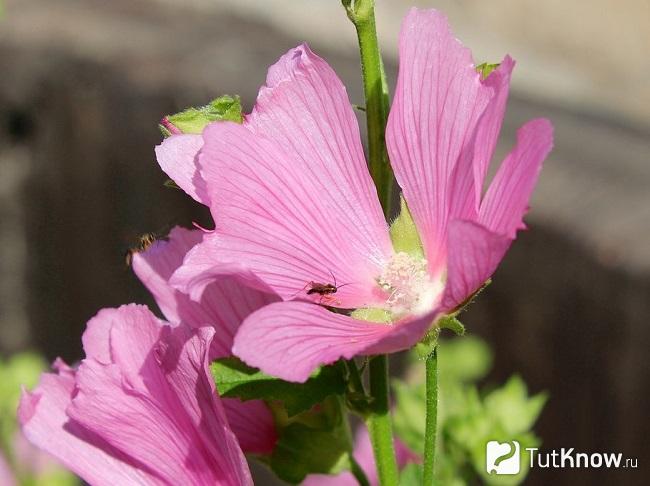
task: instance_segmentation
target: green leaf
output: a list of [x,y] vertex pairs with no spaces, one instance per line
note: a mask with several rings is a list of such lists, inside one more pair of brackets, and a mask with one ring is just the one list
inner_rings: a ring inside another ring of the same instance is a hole
[[337,474],[350,468],[349,453],[349,441],[342,427],[336,427],[330,430],[312,428],[301,423],[292,423],[283,430],[280,438],[274,449],[271,459],[271,467],[278,477],[290,483],[295,484],[299,483],[309,474]]
[[533,425],[539,416],[547,400],[547,395],[544,393],[540,393],[528,399],[528,394],[526,384],[519,376],[515,375],[509,379],[507,383],[501,388],[494,390],[485,397],[484,401],[487,412],[502,425],[506,433],[512,435],[523,433],[528,431]]
[[415,451],[421,451],[424,443],[424,423],[426,394],[424,385],[411,385],[395,378],[392,383],[396,405],[393,411],[393,423],[396,434],[410,448]]
[[438,351],[439,359],[439,372],[441,380],[451,379],[466,383],[478,380],[484,377],[488,372],[492,365],[492,353],[488,345],[478,337],[470,335],[457,339],[451,339],[442,341]]
[[336,366],[323,367],[318,370],[304,383],[298,383],[288,382],[271,376],[248,366],[235,357],[218,359],[211,364],[211,370],[218,390],[221,396],[231,398],[238,398],[243,401],[258,399],[270,401],[282,401],[286,407],[288,416],[292,416],[307,410],[331,395],[344,394],[346,384],[340,369]]
[[274,449],[269,463],[273,471],[282,479],[291,483],[299,483],[309,474],[337,474],[352,467],[349,459],[353,447],[348,423],[344,413],[343,403],[341,397],[329,397],[318,407],[297,416],[286,426],[281,430],[279,439]]
[[404,467],[400,474],[399,485],[402,486],[418,486],[422,485],[423,477],[423,473],[422,466],[418,464],[410,463]]
[[[166,119],[168,121],[183,133],[201,134],[206,125],[214,121],[232,121],[238,123],[242,123],[243,119],[240,98],[237,96],[233,97],[225,95],[215,99],[208,104],[204,106],[196,108],[192,107],[176,114],[167,116]],[[163,135],[168,136],[169,130],[165,127],[161,125]]]
[[496,69],[500,66],[500,63],[496,63],[492,64],[486,62],[476,66],[476,70],[481,74],[481,78],[484,79],[488,77],[490,73]]
[[400,214],[393,222],[390,228],[390,235],[394,248],[396,252],[405,252],[416,257],[424,258],[424,253],[421,241],[411,214],[404,198],[400,195]]

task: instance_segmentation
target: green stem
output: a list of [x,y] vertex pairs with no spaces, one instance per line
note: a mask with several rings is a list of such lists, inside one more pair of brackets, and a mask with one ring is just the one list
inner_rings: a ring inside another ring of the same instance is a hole
[[380,486],[393,486],[398,484],[399,476],[394,447],[389,403],[388,358],[385,354],[371,358],[369,365],[370,375],[370,392],[372,399],[372,411],[367,419],[367,423],[373,448]]
[[389,109],[389,100],[387,84],[377,38],[374,9],[374,0],[342,0],[349,17],[355,26],[359,43],[366,105],[366,113],[368,137],[369,163],[370,172],[377,189],[378,195],[386,218],[390,218],[392,197],[393,175],[386,150],[385,139],[385,130]]
[[[369,167],[386,218],[390,219],[392,197],[393,175],[388,159],[385,142],[385,131],[389,108],[388,88],[378,44],[374,12],[375,0],[342,0],[348,16],[355,26],[359,43],[364,89],[368,137]],[[371,410],[366,419],[373,448],[380,486],[397,486],[399,477],[394,447],[389,402],[388,360],[387,356],[381,355],[372,358],[369,365],[370,377]]]
[[350,455],[351,467],[351,471],[360,486],[370,486],[370,483],[365,473],[356,460],[352,455]]
[[350,471],[356,479],[360,486],[371,486],[365,473],[354,457],[354,442],[349,420],[345,415],[345,408],[344,403],[340,396],[336,396],[336,401],[339,407],[340,412],[343,417],[344,423],[343,425],[349,446],[348,455],[350,463]]
[[363,394],[365,394],[363,383],[361,378],[361,374],[356,363],[354,358],[346,362],[349,373],[350,379],[350,383],[354,391]]
[[437,351],[437,344],[426,360],[426,417],[423,472],[423,486],[430,486],[436,483],[434,478],[437,423],[438,390]]

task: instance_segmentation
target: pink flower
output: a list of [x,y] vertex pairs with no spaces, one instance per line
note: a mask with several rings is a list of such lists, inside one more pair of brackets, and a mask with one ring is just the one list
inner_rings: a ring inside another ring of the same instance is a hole
[[[132,263],[135,273],[151,293],[166,319],[172,323],[186,325],[198,329],[210,325],[215,331],[209,354],[209,360],[230,356],[234,336],[242,321],[250,314],[268,304],[278,300],[277,296],[245,286],[235,277],[227,277],[211,283],[206,288],[198,302],[192,301],[188,296],[169,286],[169,278],[180,265],[188,251],[204,239],[206,233],[196,230],[192,231],[177,227],[170,232],[168,239],[155,241],[146,251],[135,254]],[[227,398],[222,400],[230,426],[235,434],[243,451],[247,453],[270,454],[277,440],[277,433],[271,411],[262,401],[255,400],[243,402]]]
[[34,392],[24,392],[19,406],[19,418],[24,434],[31,442],[52,455],[91,484],[204,484],[237,485],[252,484],[246,460],[228,423],[207,368],[209,347],[214,333],[212,328],[193,330],[185,326],[170,326],[158,320],[146,307],[131,305],[115,309],[105,309],[89,322],[83,337],[86,358],[76,371],[59,360],[55,365],[57,374],[44,374]]
[[16,479],[8,463],[0,451],[0,484],[7,486],[15,486],[17,483]]
[[[174,135],[156,149],[160,165],[177,184],[198,201],[210,207],[216,228],[191,250],[171,279],[172,284],[198,301],[209,286],[226,275],[238,274],[249,285],[277,293],[282,299],[250,314],[236,333],[233,352],[249,364],[287,380],[303,382],[317,366],[361,354],[389,353],[408,348],[420,339],[437,317],[454,309],[489,279],[522,225],[522,219],[542,164],[552,145],[552,127],[546,119],[531,120],[518,131],[517,144],[502,163],[485,194],[481,193],[503,119],[513,61],[506,56],[498,69],[482,81],[469,52],[452,36],[445,16],[434,10],[410,10],[401,29],[399,78],[386,132],[390,160],[418,231],[424,255],[395,251],[365,160],[357,122],[344,87],[330,66],[304,45],[292,49],[270,68],[254,108],[241,125],[229,122],[210,123],[201,135]],[[378,309],[389,317],[385,322],[369,322],[316,304],[343,309]],[[322,296],[312,290],[315,284],[337,285],[337,292]]]

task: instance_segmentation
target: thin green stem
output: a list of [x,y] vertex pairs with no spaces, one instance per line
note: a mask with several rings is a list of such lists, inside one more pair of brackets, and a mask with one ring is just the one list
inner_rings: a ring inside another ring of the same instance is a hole
[[360,486],[370,486],[370,483],[365,473],[354,457],[350,455],[351,468],[351,472],[354,476]]
[[340,396],[336,396],[336,402],[343,417],[344,423],[343,425],[349,446],[348,455],[350,463],[350,471],[356,479],[360,486],[371,486],[365,473],[356,460],[353,455],[354,449],[354,443],[350,423],[345,414],[345,408],[344,403]]
[[389,402],[388,357],[383,355],[372,357],[369,364],[370,378],[370,392],[372,399],[372,413],[366,418],[376,462],[380,486],[396,486],[399,481],[399,476],[394,447]]
[[437,426],[438,386],[438,369],[437,344],[426,360],[426,414],[425,435],[424,452],[423,475],[423,486],[430,486],[435,484],[435,457]]
[[363,383],[361,378],[361,374],[355,361],[352,359],[346,362],[349,373],[351,388],[356,392],[363,394],[365,393]]
[[[364,89],[368,137],[369,167],[386,218],[390,219],[392,197],[393,175],[388,159],[385,142],[385,131],[389,108],[388,88],[378,44],[374,12],[375,0],[342,0],[348,16],[355,26],[359,43]],[[381,355],[371,359],[369,364],[371,405],[366,419],[373,448],[379,479],[381,486],[397,486],[399,477],[395,454],[389,405],[388,356]]]
[[387,84],[379,48],[377,36],[374,9],[374,0],[343,0],[349,17],[355,26],[359,43],[364,89],[368,137],[369,165],[371,175],[374,181],[385,216],[390,219],[391,210],[393,179],[393,174],[387,154],[385,142],[385,130],[389,109],[389,98]]

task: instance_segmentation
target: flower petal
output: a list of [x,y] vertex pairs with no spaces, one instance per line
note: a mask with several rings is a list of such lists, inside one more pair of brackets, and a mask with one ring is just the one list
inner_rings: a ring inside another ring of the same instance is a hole
[[196,157],[203,144],[203,140],[200,135],[190,134],[181,134],[177,135],[173,135],[165,139],[155,150],[158,162],[163,171],[182,189],[190,196],[198,202],[209,206],[209,201],[205,188],[205,183],[202,179],[198,171],[196,164]]
[[17,483],[13,473],[7,462],[1,452],[0,454],[0,484],[7,486],[16,486]]
[[70,419],[64,412],[70,403],[75,390],[74,372],[70,370],[60,370],[58,374],[43,373],[39,384],[33,392],[23,391],[18,412],[18,417],[24,434],[30,442],[50,454],[72,471],[89,483],[99,485],[123,484],[146,485],[164,484],[147,466],[138,463],[118,450],[108,445],[98,436]]
[[269,374],[289,381],[304,382],[318,366],[330,364],[341,358],[349,359],[357,355],[393,352],[408,348],[420,339],[433,321],[435,314],[429,314],[416,319],[400,321],[393,324],[385,324],[363,321],[331,312],[320,306],[305,302],[292,301],[271,304],[250,315],[241,326],[235,338],[233,352],[248,364]]
[[517,131],[517,144],[501,165],[487,191],[480,208],[479,222],[492,231],[514,238],[517,230],[524,227],[522,220],[524,214],[527,209],[529,200],[538,178],[544,160],[551,150],[553,145],[553,127],[547,119],[536,119],[528,122]]
[[485,110],[479,121],[476,131],[473,167],[475,184],[475,209],[478,211],[486,175],[498,140],[505,114],[509,90],[511,75],[515,65],[515,61],[511,57],[506,55],[498,67],[484,80],[482,84],[494,88],[494,96]]
[[224,398],[222,401],[230,426],[235,434],[242,450],[246,453],[269,455],[271,454],[277,442],[278,437],[278,433],[275,426],[275,421],[270,409],[262,400],[252,400],[243,402],[235,398]]
[[[372,289],[376,288],[375,280],[392,251],[386,224],[364,159],[356,120],[342,84],[328,65],[304,45],[289,51],[270,72],[267,86],[260,91],[257,105],[243,126],[226,122],[210,124],[203,133],[205,143],[198,160],[201,173],[208,184],[217,236],[209,240],[214,261],[223,264],[244,264],[285,299],[301,297],[319,299],[319,295],[307,296],[305,290],[311,281],[341,285],[337,299],[342,307],[356,307],[380,302]],[[185,262],[192,264],[192,253]]]
[[210,329],[192,330],[182,326],[174,328],[162,324],[144,307],[132,305],[104,313],[104,317],[114,321],[110,331],[112,364],[103,364],[91,359],[84,360],[77,374],[77,393],[68,409],[68,415],[74,420],[95,433],[113,447],[151,467],[165,481],[172,484],[180,482],[219,484],[252,484],[244,457],[227,423],[223,409],[214,391],[214,387],[207,370],[208,345],[214,331]]
[[[132,266],[136,274],[152,294],[160,308],[169,321],[198,328],[208,325],[214,328],[215,334],[212,340],[209,356],[211,360],[232,355],[231,349],[235,332],[246,316],[267,304],[278,300],[277,296],[245,286],[236,276],[225,276],[209,283],[197,302],[171,286],[169,280],[174,271],[181,265],[186,254],[191,248],[203,240],[205,232],[176,227],[171,231],[167,240],[157,240],[145,251],[134,255]],[[238,440],[243,451],[261,454],[271,453],[277,439],[274,419],[267,405],[261,401],[242,402],[227,399],[223,401],[230,425]]]
[[170,322],[181,323],[197,328],[211,325],[215,330],[215,336],[212,342],[210,359],[231,355],[232,340],[237,329],[246,316],[265,305],[278,300],[277,296],[251,288],[235,276],[223,276],[215,280],[209,279],[205,288],[196,301],[172,286],[169,281],[175,270],[180,267],[186,254],[206,237],[207,233],[176,227],[170,232],[168,239],[155,241],[146,251],[135,254],[133,258],[133,270],[154,297],[163,314]]
[[484,284],[494,272],[512,242],[511,238],[491,232],[477,223],[469,221],[455,220],[449,224],[449,250],[446,287],[441,306],[447,311],[452,310],[462,303]]
[[[387,124],[386,139],[393,168],[420,234],[431,273],[435,274],[442,270],[446,256],[447,226],[456,208],[464,207],[453,199],[463,196],[455,186],[473,182],[472,170],[454,175],[454,170],[464,150],[472,143],[477,123],[493,94],[493,89],[481,83],[470,52],[451,33],[446,16],[436,10],[420,10],[413,8],[403,22],[400,37],[400,67],[395,96]],[[458,175],[470,180],[459,179]]]

